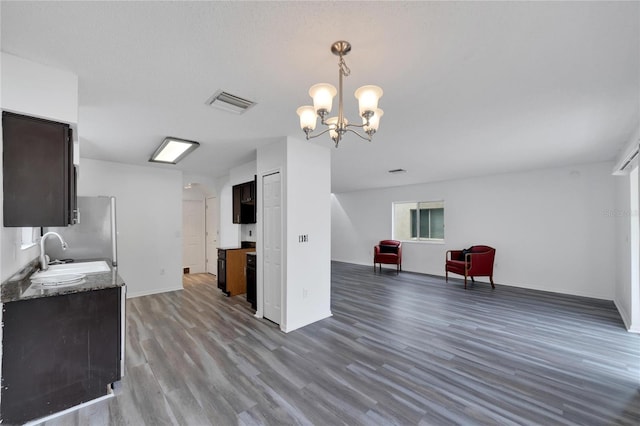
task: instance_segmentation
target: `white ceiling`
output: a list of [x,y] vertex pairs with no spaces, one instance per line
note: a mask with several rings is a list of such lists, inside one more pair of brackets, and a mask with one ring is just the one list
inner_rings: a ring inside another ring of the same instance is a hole
[[[186,172],[216,177],[226,175],[230,168],[254,159],[256,148],[288,135],[299,138],[301,143],[332,145],[327,135],[307,143],[299,127],[296,107],[310,103],[307,88],[320,81],[337,85],[337,59],[329,50],[333,41],[345,39],[354,47],[345,60],[353,73],[345,81],[345,115],[356,122],[357,106],[352,92],[363,84],[377,84],[385,90],[379,106],[386,112],[372,143],[347,135],[338,149],[332,148],[332,191],[341,192],[614,159],[640,124],[640,2],[128,2],[1,2],[1,46],[3,51],[79,75],[79,132],[82,157],[165,168],[176,167]],[[167,135],[200,141],[202,146],[177,166],[153,165],[146,160]],[[219,88],[259,103],[242,116],[206,107],[205,102]],[[390,175],[388,169],[407,168],[407,174]]]

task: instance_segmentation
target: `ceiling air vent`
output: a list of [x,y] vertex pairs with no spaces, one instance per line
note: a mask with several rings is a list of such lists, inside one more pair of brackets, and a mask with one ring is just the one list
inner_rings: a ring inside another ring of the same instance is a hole
[[230,112],[240,114],[244,113],[248,109],[253,107],[256,103],[237,96],[220,90],[219,90],[211,96],[205,103],[213,107],[218,108]]
[[394,174],[399,174],[406,173],[407,171],[407,170],[399,168],[400,169],[393,169],[388,171],[389,173]]

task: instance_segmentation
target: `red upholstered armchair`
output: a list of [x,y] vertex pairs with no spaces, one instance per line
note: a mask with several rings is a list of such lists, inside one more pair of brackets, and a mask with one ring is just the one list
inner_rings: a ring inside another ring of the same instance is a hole
[[402,258],[402,246],[401,241],[393,240],[382,240],[378,245],[374,246],[374,274],[376,270],[376,264],[380,264],[380,271],[382,271],[381,264],[395,264],[397,267],[397,274],[401,270]]
[[446,261],[445,265],[446,281],[448,281],[448,273],[450,272],[464,276],[464,287],[466,290],[467,281],[467,277],[471,277],[472,282],[474,282],[474,277],[479,276],[489,276],[492,288],[496,288],[493,282],[493,267],[495,255],[495,249],[491,247],[482,245],[477,245],[465,250],[450,250],[446,252]]

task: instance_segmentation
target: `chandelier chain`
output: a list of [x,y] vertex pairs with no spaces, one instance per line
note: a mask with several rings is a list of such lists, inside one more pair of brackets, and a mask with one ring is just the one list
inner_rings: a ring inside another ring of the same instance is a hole
[[351,71],[350,70],[350,69],[346,64],[342,55],[340,55],[340,59],[338,64],[340,69],[340,72],[345,76],[349,76]]

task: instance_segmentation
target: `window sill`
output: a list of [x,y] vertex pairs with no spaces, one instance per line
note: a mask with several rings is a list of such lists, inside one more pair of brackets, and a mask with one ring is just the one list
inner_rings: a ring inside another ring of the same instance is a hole
[[401,240],[403,244],[431,244],[442,245],[446,244],[444,240]]
[[37,245],[37,243],[33,242],[35,243],[23,244],[20,247],[21,250],[26,250]]

